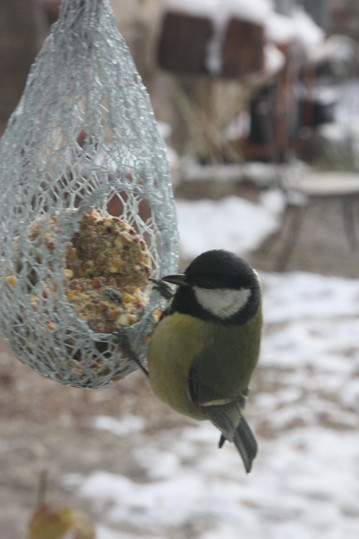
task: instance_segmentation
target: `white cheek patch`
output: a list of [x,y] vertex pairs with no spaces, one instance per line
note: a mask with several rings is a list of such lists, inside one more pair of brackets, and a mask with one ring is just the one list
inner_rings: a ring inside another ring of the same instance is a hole
[[247,303],[251,294],[251,289],[242,288],[238,290],[232,289],[210,289],[199,287],[193,287],[196,298],[199,304],[206,310],[215,316],[225,319],[231,317],[242,309]]

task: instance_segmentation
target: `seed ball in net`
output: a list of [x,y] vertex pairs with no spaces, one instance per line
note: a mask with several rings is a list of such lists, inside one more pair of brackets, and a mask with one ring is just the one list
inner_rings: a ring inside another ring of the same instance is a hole
[[[86,322],[91,330],[98,333],[112,333],[116,328],[129,326],[139,321],[145,311],[148,301],[144,288],[148,285],[151,272],[151,258],[146,244],[131,226],[119,218],[108,214],[102,215],[96,209],[84,214],[78,224],[78,228],[67,245],[64,275],[64,290],[67,301],[73,306],[78,317]],[[41,251],[36,252],[38,245],[45,245],[50,252],[55,249],[58,233],[57,218],[54,214],[50,219],[44,232],[44,221],[42,217],[36,219],[28,226],[28,235],[36,255],[37,262],[41,263]],[[46,282],[36,282],[36,273],[30,266],[27,268],[29,280],[33,285],[30,302],[35,312],[39,303],[51,295],[54,285],[51,279]],[[22,269],[21,253],[19,253],[18,267]],[[16,280],[16,275],[8,278]]]
[[85,321],[93,331],[103,333],[113,332],[118,327],[125,327],[135,323],[143,316],[147,303],[147,297],[143,291],[151,274],[151,259],[147,246],[132,227],[119,218],[108,214],[104,216],[94,210],[85,214],[79,222],[79,229],[72,238],[67,250],[65,276],[65,291],[68,301],[73,304],[79,317]]

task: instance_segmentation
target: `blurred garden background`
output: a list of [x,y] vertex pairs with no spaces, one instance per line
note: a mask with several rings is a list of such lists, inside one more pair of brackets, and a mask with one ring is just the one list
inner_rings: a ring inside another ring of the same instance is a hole
[[[216,247],[229,249],[248,259],[258,270],[264,285],[264,330],[261,360],[253,380],[246,413],[258,437],[259,453],[250,476],[245,476],[235,449],[228,444],[220,451],[216,448],[217,432],[209,425],[193,423],[169,410],[151,394],[146,378],[139,372],[100,390],[84,390],[61,386],[34,373],[11,356],[0,342],[0,539],[24,539],[37,502],[40,478],[47,474],[47,502],[54,506],[64,505],[84,511],[94,524],[97,539],[235,539],[240,536],[256,539],[356,539],[359,535],[359,156],[359,4],[354,0],[110,0],[117,22],[150,95],[156,119],[167,146],[179,223],[181,270],[198,253]],[[60,0],[0,0],[0,135],[20,98],[29,69],[58,15]]]

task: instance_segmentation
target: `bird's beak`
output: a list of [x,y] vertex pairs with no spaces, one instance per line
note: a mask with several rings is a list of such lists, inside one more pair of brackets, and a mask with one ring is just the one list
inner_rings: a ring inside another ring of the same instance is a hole
[[173,275],[169,275],[162,278],[163,281],[167,282],[181,286],[188,286],[188,284],[186,280],[186,275],[184,274],[175,274]]

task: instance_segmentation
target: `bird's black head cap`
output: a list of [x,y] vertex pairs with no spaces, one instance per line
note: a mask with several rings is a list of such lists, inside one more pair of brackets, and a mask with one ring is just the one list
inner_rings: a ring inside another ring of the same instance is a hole
[[258,282],[251,267],[244,260],[233,253],[225,250],[211,250],[203,253],[194,259],[185,271],[186,281],[190,286],[199,286],[205,288],[231,288],[236,289],[243,288],[250,288]]
[[[181,282],[177,282],[179,286],[171,305],[171,312],[177,311],[204,319],[214,320],[218,322],[218,318],[203,308],[197,300],[193,287],[212,289],[231,289],[236,290],[245,289],[249,289],[251,293],[250,299],[244,309],[227,319],[220,321],[225,324],[236,323],[244,323],[256,313],[260,305],[261,294],[259,281],[254,271],[244,260],[233,253],[223,250],[212,250],[203,253],[194,259],[181,277]],[[173,279],[168,282],[176,282]]]

